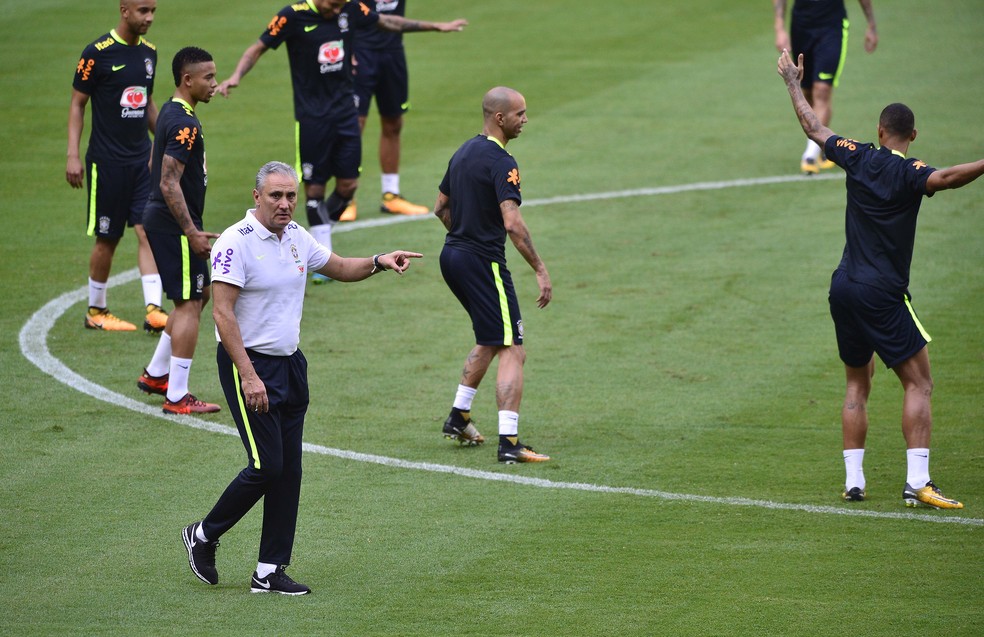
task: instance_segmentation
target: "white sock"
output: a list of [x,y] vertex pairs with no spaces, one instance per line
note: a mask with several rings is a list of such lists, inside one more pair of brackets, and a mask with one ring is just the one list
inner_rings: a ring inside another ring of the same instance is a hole
[[400,193],[400,178],[398,173],[382,173],[381,178],[382,192],[387,194],[387,192],[399,195]]
[[330,250],[332,249],[332,241],[331,237],[333,224],[319,224],[309,228],[310,232],[314,239]]
[[106,308],[107,306],[107,282],[98,282],[90,278],[88,280],[89,302],[89,307]]
[[162,307],[162,284],[159,274],[155,274],[141,275],[144,300],[145,305],[152,304]]
[[460,384],[459,383],[453,405],[453,407],[463,411],[470,411],[472,405],[473,399],[477,392],[477,388],[473,388]]
[[275,572],[279,565],[270,564],[266,563],[258,562],[256,570],[256,574],[258,579],[263,579]]
[[500,436],[518,436],[518,421],[519,415],[517,412],[505,410],[500,410],[498,413],[499,422],[498,427]]
[[811,159],[816,160],[819,158],[821,150],[819,146],[812,139],[807,141],[806,148],[802,156],[802,159],[805,160]]
[[195,533],[196,538],[202,542],[209,542],[208,538],[204,535],[203,528],[203,524],[199,524],[196,528]]
[[170,360],[170,367],[168,383],[167,399],[173,402],[181,400],[188,393],[188,384],[192,359],[188,358],[180,358],[172,356]]
[[166,332],[162,332],[159,341],[152,358],[146,369],[150,376],[158,377],[170,373],[171,347],[171,337]]
[[928,468],[929,460],[929,448],[911,448],[906,451],[907,459],[907,476],[906,481],[911,488],[918,489],[924,487],[930,480]]
[[854,487],[859,487],[862,491],[866,488],[866,483],[863,472],[863,458],[865,449],[851,449],[843,451],[843,455],[846,473],[845,488],[849,490]]

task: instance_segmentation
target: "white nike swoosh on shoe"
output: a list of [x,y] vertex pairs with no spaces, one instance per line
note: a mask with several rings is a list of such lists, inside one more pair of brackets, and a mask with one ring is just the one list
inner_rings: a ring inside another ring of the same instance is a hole
[[253,581],[254,585],[258,586],[265,589],[270,589],[271,585],[270,585],[269,581],[264,582],[257,580],[254,576]]

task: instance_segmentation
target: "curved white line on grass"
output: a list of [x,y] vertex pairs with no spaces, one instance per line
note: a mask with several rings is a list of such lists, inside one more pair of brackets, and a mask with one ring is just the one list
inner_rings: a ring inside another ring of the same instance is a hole
[[[786,503],[735,497],[702,496],[628,487],[616,487],[586,483],[560,482],[502,472],[483,471],[447,465],[410,461],[304,443],[303,449],[310,453],[404,469],[450,474],[469,478],[510,483],[533,487],[628,495],[676,501],[704,503],[845,516],[919,521],[977,526],[984,526],[984,519],[950,516],[869,511],[853,508]],[[57,320],[70,307],[87,299],[88,290],[84,287],[60,296],[44,305],[26,322],[19,334],[20,349],[24,356],[42,371],[73,389],[116,406],[121,406],[132,411],[201,430],[238,437],[236,428],[184,415],[164,415],[161,410],[112,391],[77,374],[52,355],[47,346],[47,336]],[[559,203],[644,196],[821,179],[835,179],[837,175],[804,178],[786,176],[641,189],[561,197],[528,201],[524,205],[545,205]],[[409,221],[430,216],[423,215],[418,217],[395,217],[351,223],[335,228],[336,232]],[[110,277],[107,288],[124,284],[140,278],[138,270],[134,269]]]

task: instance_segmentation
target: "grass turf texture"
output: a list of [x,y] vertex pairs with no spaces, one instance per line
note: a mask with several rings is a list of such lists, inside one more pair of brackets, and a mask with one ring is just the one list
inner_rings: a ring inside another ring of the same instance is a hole
[[[91,241],[82,235],[83,196],[63,183],[65,124],[72,69],[84,44],[115,25],[115,6],[53,1],[3,4],[0,47],[7,70],[0,78],[6,124],[0,132],[0,187],[11,232],[0,268],[6,298],[0,314],[4,442],[0,449],[0,549],[5,557],[0,632],[7,634],[237,634],[258,628],[275,634],[430,635],[754,634],[977,635],[984,631],[982,527],[836,515],[531,487],[308,455],[292,574],[315,589],[311,597],[288,600],[247,595],[261,516],[254,512],[222,540],[219,587],[207,588],[190,575],[177,532],[205,512],[244,460],[239,441],[93,400],[44,375],[19,353],[17,332],[45,302],[83,286]],[[336,250],[349,256],[402,246],[428,255],[401,280],[391,275],[358,285],[309,288],[302,335],[314,396],[305,431],[308,443],[413,461],[568,482],[836,507],[843,478],[838,420],[843,381],[826,308],[826,285],[842,248],[843,185],[838,179],[526,207],[525,215],[554,280],[556,301],[545,311],[535,310],[535,280],[513,249],[509,253],[525,313],[529,357],[521,434],[556,460],[541,466],[499,467],[492,448],[457,449],[438,436],[470,338],[466,319],[442,283],[437,262],[443,234],[436,219],[336,234]],[[774,66],[770,7],[719,0],[692,11],[692,3],[419,2],[409,5],[412,17],[444,19],[464,15],[473,23],[461,35],[407,35],[414,107],[404,132],[403,191],[409,199],[430,204],[450,153],[480,127],[479,99],[488,86],[506,83],[526,93],[532,122],[509,148],[521,164],[526,199],[793,174],[803,140]],[[910,153],[938,167],[979,158],[983,8],[970,0],[933,5],[904,0],[876,6],[881,44],[873,56],[862,53],[863,19],[856,4],[847,70],[835,98],[835,132],[872,140],[878,111],[889,101],[904,101],[914,109],[920,134]],[[981,230],[984,186],[978,183],[924,202],[913,268],[913,301],[931,334],[935,381],[932,476],[968,508],[934,517],[981,518],[984,487],[980,394],[984,348]],[[200,106],[209,151],[208,229],[218,231],[241,217],[256,168],[268,159],[293,159],[290,95],[284,51],[266,55],[231,98]],[[158,105],[170,95],[169,60],[178,47],[195,43],[213,52],[222,79],[280,4],[254,0],[228,6],[162,1],[149,39],[159,47]],[[159,401],[137,393],[134,381],[155,347],[153,337],[83,331],[80,302],[58,319],[47,340],[51,353],[80,375],[156,409]],[[867,503],[847,508],[895,514],[904,477],[898,381],[879,364],[870,409]],[[193,392],[218,402],[211,320],[206,314],[192,378]],[[377,117],[370,116],[359,197],[363,218],[375,218]],[[112,288],[109,305],[121,318],[140,319],[139,283]],[[492,378],[479,393],[474,411],[486,437],[496,433]],[[116,273],[136,264],[130,234],[117,251]],[[231,424],[226,411],[207,421]]]

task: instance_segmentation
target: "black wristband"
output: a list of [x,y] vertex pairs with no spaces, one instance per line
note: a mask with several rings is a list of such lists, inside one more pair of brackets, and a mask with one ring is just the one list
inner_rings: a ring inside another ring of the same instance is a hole
[[386,267],[379,263],[379,257],[385,253],[380,253],[373,255],[372,260],[373,268],[372,273],[379,271],[384,271],[388,269]]

